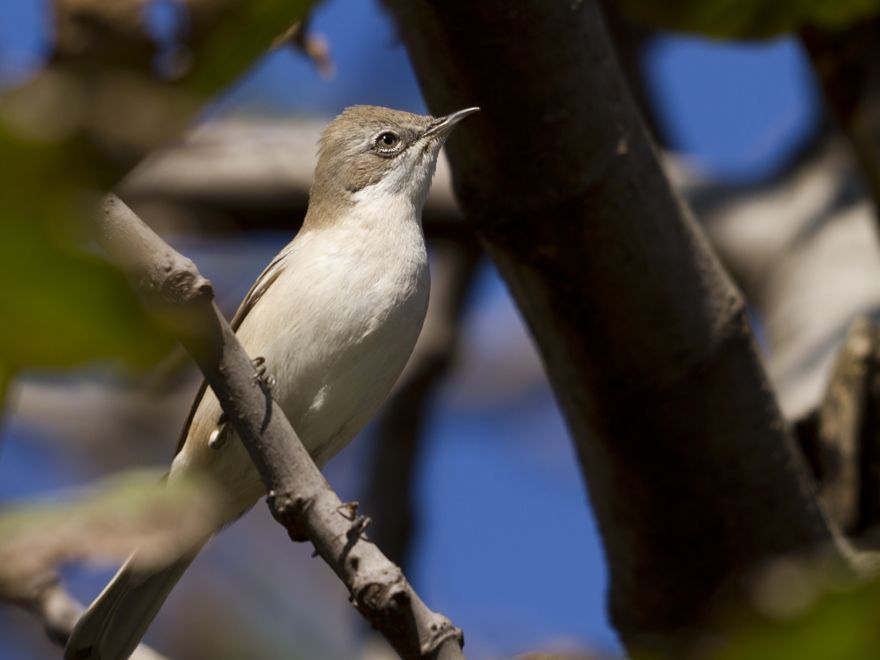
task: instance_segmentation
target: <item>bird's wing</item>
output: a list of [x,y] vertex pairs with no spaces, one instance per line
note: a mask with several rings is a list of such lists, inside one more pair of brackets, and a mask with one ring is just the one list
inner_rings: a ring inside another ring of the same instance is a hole
[[[283,248],[257,278],[246,295],[230,322],[233,331],[237,331],[247,315],[285,268],[285,260],[292,250],[293,241]],[[174,455],[176,456],[181,450],[186,440],[191,425],[208,385],[207,381],[203,380],[198,390],[182,428]]]

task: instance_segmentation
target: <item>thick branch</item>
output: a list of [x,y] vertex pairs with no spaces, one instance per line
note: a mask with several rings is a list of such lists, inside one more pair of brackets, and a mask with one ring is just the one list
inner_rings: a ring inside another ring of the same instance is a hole
[[867,191],[872,196],[876,212],[880,210],[880,66],[880,41],[876,38],[880,27],[880,17],[858,22],[844,30],[832,31],[815,28],[803,29],[801,36],[814,67],[828,107],[849,141],[860,167]]
[[162,318],[166,320],[198,364],[245,445],[269,492],[269,504],[275,518],[296,538],[305,535],[348,588],[354,605],[404,658],[461,658],[462,635],[445,616],[434,613],[422,602],[399,569],[362,535],[369,521],[356,514],[356,505],[344,505],[331,489],[297,437],[287,418],[260,386],[253,364],[213,302],[211,286],[198,272],[193,263],[168,246],[118,199],[109,197],[97,232],[107,253],[138,280],[140,290]]
[[611,615],[624,640],[633,648],[655,644],[672,654],[709,629],[704,622],[716,595],[726,585],[738,593],[737,580],[755,564],[776,555],[833,541],[806,469],[781,416],[761,364],[740,297],[662,173],[650,141],[624,87],[595,2],[518,4],[389,0],[431,108],[438,113],[474,104],[484,110],[449,140],[449,154],[462,207],[506,280],[534,335],[577,446],[609,560]]

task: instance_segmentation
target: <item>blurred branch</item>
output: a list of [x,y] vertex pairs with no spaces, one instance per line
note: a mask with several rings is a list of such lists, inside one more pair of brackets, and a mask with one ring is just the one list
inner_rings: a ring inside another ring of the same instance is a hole
[[756,565],[776,555],[841,544],[821,511],[811,480],[769,387],[741,299],[663,174],[617,68],[595,2],[552,4],[532,2],[513,11],[502,1],[480,3],[389,0],[430,107],[437,113],[476,104],[484,110],[449,140],[449,153],[462,208],[511,290],[534,335],[576,444],[601,530],[610,569],[610,609],[613,622],[631,650],[646,646],[675,655],[723,625],[707,620],[721,591],[745,598],[738,580]]
[[880,412],[880,324],[868,318],[860,318],[853,323],[841,349],[825,396],[818,410],[798,425],[801,442],[819,483],[819,493],[830,516],[845,532],[870,545],[878,538],[858,538],[863,535],[876,536],[875,527],[880,524]]
[[[84,608],[64,590],[56,576],[52,575],[34,585],[27,595],[20,595],[12,601],[27,610],[39,620],[52,640],[63,646]],[[143,644],[139,644],[129,660],[164,660],[165,657]]]
[[[162,564],[178,553],[187,551],[217,524],[218,492],[207,482],[188,480],[157,489],[160,474],[153,472],[135,472],[105,480],[102,485],[71,501],[68,495],[54,501],[11,505],[0,509],[0,599],[27,609],[41,620],[51,639],[61,645],[65,644],[83,608],[62,589],[55,574],[55,567],[69,562],[123,560],[136,548],[140,548],[143,564]],[[160,657],[140,646],[136,656],[144,659]]]
[[688,181],[677,173],[681,168],[669,167],[699,213],[712,244],[742,289],[760,324],[771,380],[787,419],[799,419],[820,404],[835,357],[854,317],[880,310],[880,243],[876,240],[874,215],[859,186],[847,145],[839,138],[830,135],[816,149],[804,154],[804,159],[776,181],[748,189]]
[[413,534],[413,481],[417,474],[416,460],[433,394],[449,372],[460,340],[460,318],[471,290],[480,260],[480,250],[475,246],[436,240],[431,246],[431,291],[429,308],[423,329],[411,358],[394,393],[376,423],[376,446],[372,451],[365,492],[365,510],[376,512],[377,516],[371,527],[371,537],[393,560],[406,568],[409,547]]
[[880,32],[880,19],[876,17],[854,23],[846,29],[838,30],[809,27],[801,30],[801,38],[812,61],[827,104],[847,138],[859,164],[866,187],[874,201],[875,214],[880,222],[880,41],[877,37]]
[[309,12],[304,18],[292,25],[273,42],[273,48],[279,48],[290,45],[311,60],[322,77],[328,79],[333,77],[335,70],[329,47],[325,39],[311,30],[311,22],[312,12]]
[[173,329],[202,370],[242,440],[267,487],[270,509],[278,521],[288,529],[292,539],[310,538],[316,550],[344,582],[356,607],[404,658],[461,658],[462,635],[447,619],[429,610],[406,580],[401,571],[362,535],[369,521],[356,514],[356,505],[342,503],[331,489],[297,437],[287,418],[261,387],[254,366],[212,300],[212,287],[192,263],[168,246],[116,197],[110,196],[98,226],[98,238],[107,253],[134,277],[147,301]]
[[[116,189],[152,227],[169,210],[175,232],[216,232],[231,228],[249,231],[280,229],[288,233],[298,226],[305,214],[317,154],[316,147],[324,122],[312,120],[229,120],[212,121],[188,133],[181,141],[153,153],[133,170]],[[441,157],[424,209],[423,222],[428,238],[454,238],[462,236],[471,241],[452,192],[448,163]]]
[[[292,0],[281,3],[271,0],[183,0],[176,8],[187,28],[177,29],[169,45],[155,42],[147,27],[145,4],[142,0],[52,0],[54,38],[49,65],[36,79],[62,76],[67,84],[66,122],[86,134],[94,160],[108,168],[107,177],[128,169],[148,152],[182,132],[204,100],[240,76],[255,59],[266,51],[282,26],[294,24],[311,6],[311,0]],[[172,49],[174,62],[160,67],[160,57],[165,49]],[[228,48],[233,39],[236,47]]]

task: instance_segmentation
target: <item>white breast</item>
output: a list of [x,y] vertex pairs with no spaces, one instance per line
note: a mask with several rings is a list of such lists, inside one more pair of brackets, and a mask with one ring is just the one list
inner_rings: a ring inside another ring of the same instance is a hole
[[[371,194],[360,198],[342,222],[301,233],[292,243],[281,274],[243,321],[237,334],[251,357],[264,356],[268,370],[277,380],[273,394],[314,459],[321,465],[340,450],[370,419],[387,396],[412,352],[427,310],[429,279],[426,250],[420,223],[420,209],[401,201],[401,195],[387,195],[373,189]],[[261,483],[237,438],[217,450],[207,449],[207,438],[189,438],[175,468],[195,465],[213,472],[245,499],[256,499],[262,491]],[[197,414],[216,415],[220,411],[212,394],[207,394]]]

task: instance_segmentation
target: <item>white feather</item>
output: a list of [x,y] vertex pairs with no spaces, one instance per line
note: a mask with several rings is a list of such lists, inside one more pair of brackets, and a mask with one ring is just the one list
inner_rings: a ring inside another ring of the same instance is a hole
[[[319,466],[336,454],[367,423],[390,392],[412,352],[427,310],[429,283],[427,256],[421,225],[421,210],[433,168],[426,168],[425,177],[389,176],[357,192],[345,217],[321,228],[301,233],[288,248],[281,273],[242,322],[237,334],[251,357],[265,357],[267,370],[278,381],[272,393]],[[230,518],[249,508],[265,490],[240,441],[226,441],[219,450],[210,449],[196,438],[189,438],[172,466],[172,477],[191,468],[208,471],[227,487],[235,502]],[[209,389],[195,416],[219,414],[219,405]]]

